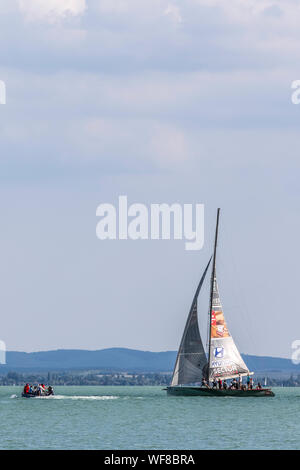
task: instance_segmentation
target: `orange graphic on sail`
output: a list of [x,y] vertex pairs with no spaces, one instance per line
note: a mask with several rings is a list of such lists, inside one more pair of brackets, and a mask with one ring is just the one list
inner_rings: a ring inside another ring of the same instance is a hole
[[224,318],[223,311],[221,310],[212,310],[211,319],[211,338],[222,338],[229,337],[230,335]]

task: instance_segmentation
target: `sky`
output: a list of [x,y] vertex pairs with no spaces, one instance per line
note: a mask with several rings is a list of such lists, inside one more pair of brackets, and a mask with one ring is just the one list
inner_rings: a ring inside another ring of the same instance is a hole
[[[298,306],[293,303],[300,282],[299,267],[299,145],[300,105],[291,104],[291,83],[300,78],[300,0],[180,0],[0,0],[0,79],[6,83],[6,105],[0,104],[0,285],[1,337],[9,350],[35,351],[62,348],[102,349],[108,347],[124,347],[156,351],[177,349],[195,289],[212,250],[216,209],[221,208],[217,269],[220,293],[228,326],[241,351],[250,354],[291,357],[291,343],[300,337],[300,318]],[[185,251],[183,240],[99,240],[96,236],[96,209],[100,203],[117,204],[119,195],[127,195],[129,203],[205,204],[205,242],[202,251]],[[208,294],[207,285],[199,301],[200,326],[206,334]]]

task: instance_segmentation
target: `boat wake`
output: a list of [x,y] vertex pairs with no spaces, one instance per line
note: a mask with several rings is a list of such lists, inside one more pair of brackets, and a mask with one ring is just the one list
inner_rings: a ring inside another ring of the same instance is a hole
[[117,396],[79,396],[61,395],[52,395],[54,396],[44,397],[35,397],[41,399],[42,399],[61,400],[69,399],[72,400],[111,400],[120,398]]

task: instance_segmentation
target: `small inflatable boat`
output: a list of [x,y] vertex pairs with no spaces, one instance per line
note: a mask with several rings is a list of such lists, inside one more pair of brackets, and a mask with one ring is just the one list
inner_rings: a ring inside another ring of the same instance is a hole
[[26,398],[43,397],[48,397],[54,395],[54,391],[52,386],[47,387],[35,386],[30,386],[28,391],[26,391],[26,387],[24,387],[24,389],[22,393],[22,397]]

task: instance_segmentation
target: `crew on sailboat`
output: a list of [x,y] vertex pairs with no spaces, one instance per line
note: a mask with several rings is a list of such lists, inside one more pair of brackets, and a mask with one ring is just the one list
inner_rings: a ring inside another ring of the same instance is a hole
[[247,378],[247,387],[249,391],[250,388],[250,376],[248,373]]
[[242,377],[243,376],[239,375],[238,388],[241,389],[242,389]]
[[202,379],[202,387],[206,387],[209,388],[209,386],[204,376]]
[[[253,390],[254,386],[253,378],[249,376],[248,375],[247,380],[247,386],[242,382],[242,378],[240,375],[238,379],[234,378],[231,381],[229,388],[226,380],[223,380],[214,378],[212,381],[212,389],[228,390],[242,390],[244,391],[249,390]],[[209,388],[211,388],[204,376],[201,383],[202,387]],[[259,381],[256,387],[257,391],[262,389],[262,387]]]

